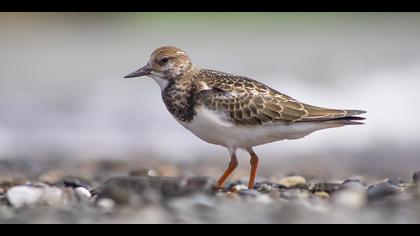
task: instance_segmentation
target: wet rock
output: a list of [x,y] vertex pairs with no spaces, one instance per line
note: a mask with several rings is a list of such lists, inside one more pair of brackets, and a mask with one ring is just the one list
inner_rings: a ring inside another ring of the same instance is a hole
[[413,181],[415,184],[419,184],[420,182],[420,171],[418,171],[414,173],[413,176]]
[[166,198],[181,197],[187,196],[196,193],[214,194],[216,189],[214,180],[206,177],[188,178],[190,179],[183,178],[161,177],[121,177],[108,180],[102,187],[94,191],[93,194],[97,195],[98,199],[107,198],[114,200],[118,204],[131,204],[136,205],[141,204],[146,201],[159,201]]
[[377,183],[379,184],[369,186],[367,191],[368,201],[373,201],[382,200],[386,199],[386,198],[397,194],[401,192],[400,191],[395,185],[392,185],[387,182],[380,182],[382,183]]
[[280,181],[279,183],[280,185],[285,187],[286,188],[291,188],[301,186],[306,184],[306,179],[304,177],[300,176],[289,176],[291,177],[287,177],[281,180]]
[[25,206],[29,206],[34,205],[40,201],[42,194],[42,189],[26,186],[16,186],[8,190],[6,194],[8,202],[14,207],[17,208],[21,208]]

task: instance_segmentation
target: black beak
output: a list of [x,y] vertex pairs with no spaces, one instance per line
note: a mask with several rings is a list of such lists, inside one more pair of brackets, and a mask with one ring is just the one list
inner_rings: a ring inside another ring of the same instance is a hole
[[151,73],[151,67],[150,69],[149,65],[147,65],[143,67],[130,74],[125,76],[124,78],[130,78],[139,77],[143,76],[148,75]]

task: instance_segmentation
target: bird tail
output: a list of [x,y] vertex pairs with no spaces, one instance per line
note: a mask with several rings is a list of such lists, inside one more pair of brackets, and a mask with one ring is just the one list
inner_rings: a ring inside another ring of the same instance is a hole
[[360,121],[367,119],[366,118],[358,116],[359,115],[367,113],[366,111],[360,110],[345,110],[346,114],[346,115],[342,117],[332,118],[328,120],[325,120],[325,122],[332,123],[336,123],[340,125],[360,125],[365,123],[361,122]]

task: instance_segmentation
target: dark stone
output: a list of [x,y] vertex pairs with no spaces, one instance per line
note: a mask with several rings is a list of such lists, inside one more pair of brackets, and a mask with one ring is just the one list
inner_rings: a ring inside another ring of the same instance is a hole
[[420,182],[420,171],[418,171],[414,173],[413,176],[413,181],[416,185],[417,184]]
[[368,199],[368,201],[372,201],[383,200],[387,198],[388,197],[393,196],[399,193],[400,192],[398,188],[394,185],[392,185],[387,182],[383,182],[378,184],[370,186],[369,187],[367,191]]
[[168,198],[181,197],[187,196],[196,193],[212,194],[216,193],[215,182],[213,179],[203,177],[191,178],[157,177],[137,177],[130,176],[126,177],[120,177],[111,179],[105,182],[103,186],[93,191],[92,194],[96,195],[98,199],[103,198],[108,198],[113,200],[119,204],[136,204],[145,201],[157,201]]

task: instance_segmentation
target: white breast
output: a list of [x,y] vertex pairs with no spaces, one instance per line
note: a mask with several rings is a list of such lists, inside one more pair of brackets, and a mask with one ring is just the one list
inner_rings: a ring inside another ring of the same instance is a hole
[[197,114],[191,123],[187,123],[181,122],[182,125],[204,141],[214,144],[224,146],[228,148],[244,148],[256,146],[276,141],[287,139],[296,139],[301,138],[315,131],[327,128],[337,127],[337,124],[327,124],[319,122],[289,124],[280,123],[268,124],[254,127],[236,126],[231,122],[228,119],[224,113],[218,113],[201,106],[197,111]]

